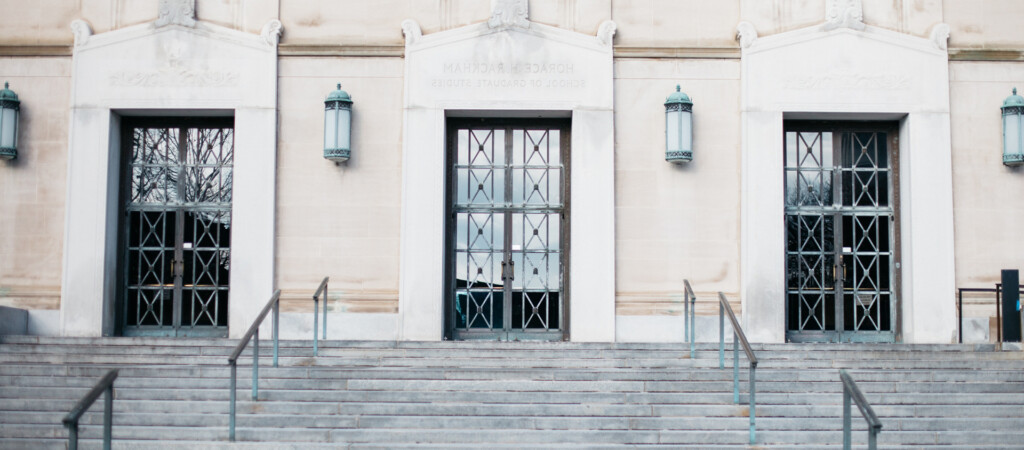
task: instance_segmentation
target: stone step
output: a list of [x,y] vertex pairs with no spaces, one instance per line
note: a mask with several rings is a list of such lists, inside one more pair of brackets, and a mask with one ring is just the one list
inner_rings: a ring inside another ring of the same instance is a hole
[[[240,414],[237,419],[238,426],[248,428],[291,428],[314,429],[377,428],[408,429],[465,429],[488,430],[512,429],[555,430],[661,430],[722,431],[743,429],[748,423],[747,417],[601,417],[579,416],[486,416],[456,415],[402,416],[371,414],[363,415],[339,414],[301,415],[265,414]],[[900,418],[887,420],[887,431],[1011,431],[1020,429],[1022,418]],[[116,412],[113,419],[117,427],[182,427],[192,428],[225,427],[229,424],[227,414],[160,413]],[[798,417],[761,417],[758,422],[758,429],[765,432],[776,431],[825,431],[842,428],[841,418],[836,416],[814,420]],[[30,428],[35,425],[59,427],[60,415],[27,412],[18,412],[5,418],[5,423],[13,426],[24,425]],[[91,412],[82,417],[80,425],[102,425],[101,412]],[[5,437],[41,437],[36,435],[23,435],[15,430],[9,430]]]
[[[732,403],[732,392],[655,393],[557,392],[510,392],[498,391],[486,393],[477,392],[395,391],[326,391],[304,390],[260,390],[260,401],[333,402],[462,402],[467,403],[485,400],[492,403],[523,404],[596,404],[679,405]],[[954,392],[941,393],[879,393],[866,395],[873,405],[936,405],[945,404],[960,405],[1005,405],[1024,404],[1024,393],[1006,393],[958,395]],[[128,400],[221,401],[228,402],[228,389],[191,390],[187,389],[117,389],[117,398]],[[817,393],[798,394],[784,392],[780,393],[758,393],[758,405],[796,405],[837,404],[842,400],[840,391],[825,395]],[[68,389],[32,388],[16,389],[0,388],[1,398],[18,398],[49,399],[71,403],[85,393],[86,389]],[[239,399],[248,399],[249,389],[239,389]],[[741,403],[747,402],[745,392],[741,397]]]
[[[357,347],[377,349],[465,349],[469,348],[506,350],[535,348],[542,349],[653,350],[664,349],[677,350],[685,343],[618,343],[526,341],[508,342],[486,341],[352,341],[320,340],[321,348],[340,347],[352,348]],[[974,353],[994,351],[995,346],[991,344],[886,344],[852,343],[833,344],[825,343],[796,343],[774,344],[752,343],[751,347],[756,351],[805,351],[830,353],[868,351],[897,353],[901,354],[932,351]],[[219,338],[116,337],[71,337],[7,335],[0,337],[0,344],[33,344],[56,345],[65,344],[89,346],[105,345],[138,346],[146,345],[203,347],[220,346],[233,348],[239,341],[235,339]],[[281,345],[312,347],[312,340],[282,340]],[[718,350],[718,341],[712,342],[697,342],[697,350]],[[265,336],[260,343],[270,341]]]
[[[311,358],[311,341],[281,341],[281,368],[270,368],[270,341],[261,341],[260,402],[249,400],[250,356],[241,358],[238,376],[238,444],[227,444],[228,356],[237,342],[223,339],[0,337],[0,448],[63,448],[66,432],[59,420],[109,367],[124,367],[115,386],[115,448],[333,448],[476,448],[483,447],[620,448],[633,446],[747,448],[747,360],[740,358],[741,404],[732,404],[731,352],[726,355],[727,369],[719,371],[717,345],[703,342],[692,360],[686,347],[678,344],[607,344],[548,342],[323,342],[321,357]],[[1024,352],[994,352],[992,346],[755,344],[761,362],[758,369],[758,446],[780,448],[834,448],[841,442],[841,389],[836,368],[852,368],[851,373],[883,421],[882,446],[975,446],[1012,448],[1024,441]],[[85,448],[97,448],[103,405],[98,403],[81,419]],[[864,421],[859,415],[854,419],[855,443],[865,442]]]
[[[689,351],[682,345],[653,349],[597,349],[577,348],[566,345],[544,348],[491,348],[487,347],[443,348],[379,348],[355,346],[346,341],[321,348],[320,359],[341,358],[420,358],[431,359],[457,357],[508,359],[559,359],[568,356],[578,359],[598,358],[667,359],[689,359]],[[929,351],[924,350],[901,352],[889,350],[848,350],[826,351],[777,349],[756,351],[760,359],[767,362],[794,360],[809,362],[845,360],[892,360],[905,361],[972,360],[1019,361],[1023,359],[1019,352],[1004,352],[984,351],[972,352],[957,350]],[[234,345],[205,346],[201,345],[161,345],[151,344],[134,346],[108,343],[100,345],[67,344],[49,345],[7,344],[0,346],[0,355],[8,353],[42,355],[50,354],[63,355],[75,352],[99,355],[136,356],[168,355],[202,357],[226,357],[233,351]],[[282,341],[279,354],[284,357],[295,358],[312,357],[312,348],[292,341]],[[697,358],[714,360],[718,353],[712,349],[703,349],[697,353]],[[267,354],[272,348],[270,341],[261,341],[261,353]],[[244,354],[252,354],[248,346]],[[111,342],[116,342],[116,338],[107,338]]]
[[[265,373],[260,377],[260,390],[302,390],[327,391],[350,390],[501,392],[646,392],[650,393],[673,392],[730,392],[733,388],[732,380],[702,381],[625,381],[617,380],[581,381],[514,379],[500,377],[491,380],[431,379],[402,379],[293,377],[283,378],[269,376]],[[1024,381],[959,381],[955,382],[913,381],[908,382],[859,380],[858,384],[864,393],[968,393],[991,394],[1024,392]],[[228,377],[140,377],[121,375],[115,385],[118,390],[129,389],[225,389],[230,385]],[[41,376],[0,376],[0,398],[21,395],[21,389],[89,389],[97,380],[91,377]],[[839,380],[807,381],[795,382],[782,379],[761,377],[757,381],[758,393],[838,393],[843,389]],[[251,388],[251,377],[246,374],[236,380],[238,389]],[[747,390],[746,380],[741,380],[741,390]]]
[[[718,363],[708,360],[670,359],[664,360],[617,359],[566,359],[531,360],[471,359],[446,358],[442,359],[408,358],[315,359],[311,358],[280,358],[280,365],[288,367],[344,367],[348,368],[367,367],[396,368],[503,369],[503,370],[588,368],[609,369],[614,368],[643,370],[672,368],[677,369],[692,368],[715,369]],[[767,361],[759,365],[759,369],[837,369],[842,368],[858,370],[924,370],[947,369],[972,370],[1024,370],[1024,361],[1011,360],[1005,361],[916,361],[876,360],[858,361],[835,360],[814,364],[797,361]],[[0,364],[48,364],[113,366],[136,365],[168,365],[168,358],[155,356],[103,355],[70,354],[63,355],[0,354]],[[174,364],[186,366],[206,365],[213,366],[226,366],[226,359],[211,357],[185,357],[174,359]],[[261,358],[261,366],[271,366],[271,357]],[[251,359],[239,359],[239,366],[251,366]],[[745,361],[741,361],[741,368],[746,369]]]
[[[633,369],[595,369],[584,371],[573,369],[527,369],[495,371],[486,369],[417,368],[398,371],[382,368],[280,367],[260,366],[260,379],[350,379],[493,380],[627,381],[732,381],[732,369],[702,368],[637,370]],[[916,382],[1024,382],[1024,372],[998,369],[964,371],[952,369],[937,369],[925,371],[901,370],[877,371],[849,371],[857,382],[885,381]],[[69,381],[77,377],[98,378],[108,371],[109,367],[55,365],[49,364],[0,364],[0,379],[15,384],[33,385],[33,380],[68,376]],[[126,366],[121,369],[121,378],[210,378],[227,379],[230,373],[229,368],[225,366]],[[756,375],[759,382],[777,381],[794,382],[830,382],[839,379],[835,369],[773,369],[761,368]],[[251,370],[251,366],[239,366],[239,381],[244,382]],[[745,370],[740,370],[740,379],[745,382],[749,373]]]
[[[237,407],[240,414],[253,414],[326,415],[330,414],[427,416],[432,415],[503,416],[670,417],[736,417],[746,414],[746,405],[718,404],[659,405],[601,404],[588,403],[578,404],[533,403],[529,404],[501,404],[474,402],[415,403],[385,402],[299,402],[283,401],[261,402],[239,401]],[[1019,418],[1024,417],[1024,405],[873,405],[877,415],[886,418]],[[115,403],[115,412],[182,414],[223,414],[226,409],[226,401],[200,401],[134,400],[118,399]],[[757,417],[835,418],[842,414],[841,406],[837,403],[813,405],[757,405]],[[27,417],[62,417],[76,401],[58,401],[14,399],[0,399],[0,410],[8,414],[41,414]]]

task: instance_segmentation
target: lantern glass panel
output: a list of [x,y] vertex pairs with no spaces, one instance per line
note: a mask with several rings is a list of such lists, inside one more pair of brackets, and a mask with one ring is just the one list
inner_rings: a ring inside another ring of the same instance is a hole
[[337,142],[338,148],[349,150],[350,147],[351,110],[346,108],[337,110]]
[[12,108],[4,108],[0,117],[0,146],[10,148],[16,147],[16,132],[17,134],[16,123],[17,111]]
[[692,150],[692,113],[689,111],[682,111],[677,114],[680,114],[680,144],[681,150],[686,151]]
[[680,144],[680,120],[681,112],[679,110],[666,112],[666,151],[669,152],[680,151],[682,146]]
[[337,116],[338,110],[332,107],[325,110],[324,149],[337,149]]
[[1022,152],[1021,145],[1020,127],[1021,115],[1013,113],[1003,115],[1004,127],[1004,153],[1009,155],[1014,154],[1019,154]]

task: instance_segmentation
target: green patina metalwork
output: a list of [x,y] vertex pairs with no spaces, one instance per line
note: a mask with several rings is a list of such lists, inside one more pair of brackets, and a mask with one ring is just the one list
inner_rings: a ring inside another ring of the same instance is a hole
[[1022,131],[1024,127],[1024,97],[1017,94],[1017,89],[1013,88],[1011,95],[1005,99],[1001,108],[1003,124],[1003,164],[1009,166],[1016,166],[1024,164],[1024,137]]
[[336,90],[332,91],[325,100],[324,158],[330,160],[338,162],[347,161],[351,154],[351,107],[353,102],[351,96],[345,91],[341,89],[341,84],[339,83]]
[[5,81],[3,90],[0,90],[0,159],[12,159],[17,158],[18,125],[20,110],[20,101],[16,93],[9,89],[9,83]]

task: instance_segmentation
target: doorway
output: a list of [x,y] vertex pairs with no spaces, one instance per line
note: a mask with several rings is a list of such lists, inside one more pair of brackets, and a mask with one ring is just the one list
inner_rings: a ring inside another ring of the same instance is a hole
[[446,290],[445,311],[446,337],[452,339],[522,340],[527,339],[559,340],[567,338],[568,312],[566,308],[568,263],[568,196],[570,127],[568,120],[472,119],[450,119],[447,127],[448,155]]
[[898,151],[896,125],[888,123],[848,123],[786,122],[784,145],[785,152],[786,296],[787,340],[793,342],[894,342],[898,331],[899,241]]
[[122,164],[119,277],[120,285],[118,308],[122,334],[129,336],[205,336],[218,337],[227,335],[230,267],[234,135],[232,118],[140,118],[125,121]]

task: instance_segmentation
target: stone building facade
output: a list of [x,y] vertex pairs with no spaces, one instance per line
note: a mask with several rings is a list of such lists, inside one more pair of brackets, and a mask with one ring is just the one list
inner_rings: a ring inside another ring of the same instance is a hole
[[[1001,104],[1015,86],[1024,87],[1024,4],[1015,0],[387,0],[375,1],[195,0],[5,2],[0,20],[0,75],[21,98],[18,158],[0,163],[0,304],[29,310],[29,331],[41,335],[241,335],[276,288],[282,291],[284,336],[305,339],[312,326],[311,294],[323,277],[330,276],[328,334],[333,339],[564,339],[576,341],[681,341],[684,278],[697,289],[700,330],[711,338],[719,290],[733,302],[752,341],[796,340],[949,343],[957,337],[957,287],[992,287],[1003,269],[1023,266],[1024,172],[1002,164]],[[351,97],[351,159],[340,164],[324,159],[324,99],[339,84]],[[692,99],[692,161],[676,165],[665,160],[665,100],[678,86]],[[966,322],[987,332],[990,298],[967,297]]]

